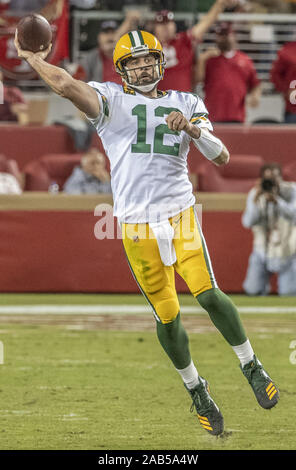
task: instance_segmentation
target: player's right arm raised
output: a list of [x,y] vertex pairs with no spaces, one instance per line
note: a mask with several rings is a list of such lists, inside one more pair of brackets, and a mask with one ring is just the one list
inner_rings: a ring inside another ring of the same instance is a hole
[[17,33],[16,31],[15,40],[15,44],[19,57],[24,58],[54,92],[63,97],[68,99],[81,111],[91,118],[96,118],[100,112],[100,104],[95,90],[86,83],[75,79],[67,72],[62,68],[49,64],[45,60],[51,49],[51,44],[46,51],[35,53],[22,50],[17,39]]

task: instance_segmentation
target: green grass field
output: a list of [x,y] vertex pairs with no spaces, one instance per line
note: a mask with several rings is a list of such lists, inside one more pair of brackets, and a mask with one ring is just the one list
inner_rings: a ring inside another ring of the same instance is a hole
[[[279,404],[269,412],[260,408],[246,380],[239,369],[237,358],[221,336],[212,326],[205,313],[184,314],[183,318],[190,337],[192,355],[201,374],[209,380],[212,394],[224,415],[226,433],[223,438],[212,437],[201,428],[195,415],[189,412],[191,403],[178,375],[159,345],[154,329],[154,319],[149,313],[133,311],[131,315],[117,313],[99,314],[83,312],[83,306],[115,306],[145,306],[145,300],[139,295],[73,295],[1,294],[0,299],[0,339],[4,346],[4,364],[0,365],[0,449],[127,450],[214,450],[296,449],[295,428],[296,365],[291,362],[291,342],[296,339],[296,314],[290,311],[296,307],[296,298],[249,298],[233,295],[234,302],[240,307],[258,307],[259,313],[241,313],[241,316],[255,351],[280,389],[281,396]],[[52,306],[81,305],[81,313],[57,313],[6,313],[5,307],[24,306],[48,305]],[[192,297],[180,295],[181,306],[196,306]],[[281,313],[260,313],[262,307],[281,308]]]

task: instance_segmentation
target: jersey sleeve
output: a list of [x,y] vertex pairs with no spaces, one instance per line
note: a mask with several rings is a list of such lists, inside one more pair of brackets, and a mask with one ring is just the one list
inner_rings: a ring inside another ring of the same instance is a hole
[[212,124],[208,118],[209,114],[202,99],[198,96],[196,94],[195,98],[195,101],[191,110],[191,113],[190,122],[197,126],[201,128],[207,128],[211,131],[213,131],[213,127]]
[[99,100],[100,106],[100,112],[97,117],[93,119],[87,116],[86,116],[88,120],[92,123],[97,130],[101,129],[109,122],[110,118],[111,98],[111,94],[106,83],[102,83],[91,81],[87,83],[96,91]]

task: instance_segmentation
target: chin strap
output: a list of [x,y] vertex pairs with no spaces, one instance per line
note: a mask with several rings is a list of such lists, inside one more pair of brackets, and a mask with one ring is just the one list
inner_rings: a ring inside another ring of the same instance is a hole
[[126,83],[128,87],[144,92],[149,92],[153,90],[157,84],[161,79],[162,78],[157,79],[157,80],[150,84],[144,85],[133,85],[129,83],[125,82]]

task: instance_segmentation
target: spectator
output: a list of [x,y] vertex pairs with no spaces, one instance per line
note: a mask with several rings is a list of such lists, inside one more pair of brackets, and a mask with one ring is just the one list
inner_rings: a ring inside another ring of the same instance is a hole
[[[20,183],[16,176],[10,173],[10,168],[4,155],[0,155],[0,194],[22,194],[22,189]],[[21,175],[17,174],[20,180]],[[15,168],[16,171],[19,168]],[[15,164],[16,167],[18,166]],[[18,171],[15,172],[18,173]]]
[[125,19],[119,27],[115,20],[103,21],[101,24],[100,31],[97,37],[97,47],[88,52],[84,57],[81,62],[87,76],[86,81],[96,81],[103,82],[110,81],[120,84],[122,83],[120,75],[115,71],[113,61],[113,53],[116,42],[121,36],[130,30],[135,29],[138,23],[140,16],[138,12],[134,10],[128,11]]
[[3,172],[0,172],[0,195],[7,194],[22,194],[22,190],[16,178],[11,174]]
[[49,22],[56,20],[61,14],[65,0],[10,0],[8,10],[16,15],[20,17],[27,14],[34,12],[38,12],[45,17],[46,17]]
[[89,193],[93,194],[98,193],[111,193],[110,177],[105,167],[105,159],[104,155],[94,148],[92,148],[85,154],[82,157],[80,166],[75,167],[71,175],[67,180],[64,185],[63,191],[69,194],[78,194]]
[[69,0],[51,0],[38,12],[42,15],[45,16],[52,26],[54,34],[53,48],[48,58],[48,60],[51,64],[56,65],[60,63],[60,62],[69,58]]
[[296,90],[295,92],[296,84],[296,41],[285,43],[285,45],[278,51],[277,57],[272,66],[270,78],[277,90],[282,94],[285,101],[285,115],[284,119],[286,123],[296,123]]
[[236,3],[236,0],[217,0],[205,16],[189,30],[177,33],[177,26],[174,20],[174,13],[167,10],[163,10],[157,13],[155,17],[154,28],[154,33],[162,45],[166,61],[164,78],[159,84],[159,90],[177,89],[183,91],[192,91],[194,88],[194,77],[195,49],[198,43],[202,41],[203,36],[217,19],[220,13],[229,5]]
[[197,67],[197,81],[204,83],[205,99],[205,104],[213,122],[245,122],[245,104],[254,107],[258,106],[261,94],[261,86],[253,62],[246,54],[241,51],[237,50],[236,39],[230,23],[220,23],[216,29],[216,47],[209,49],[200,55]]
[[8,4],[10,0],[0,0],[0,11],[1,13],[7,9],[8,5]]
[[3,75],[0,70],[0,99],[3,93],[3,104],[0,104],[0,121],[18,122],[20,124],[26,124],[28,121],[28,106],[24,97],[20,89],[16,87],[8,86],[3,85]]
[[283,181],[281,167],[277,164],[266,164],[261,168],[260,179],[255,187],[249,192],[246,207],[242,219],[243,227],[252,229],[254,238],[253,250],[250,256],[246,278],[243,285],[245,292],[250,295],[267,295],[270,289],[269,280],[272,273],[278,273],[278,294],[283,295],[296,295],[296,183]]

